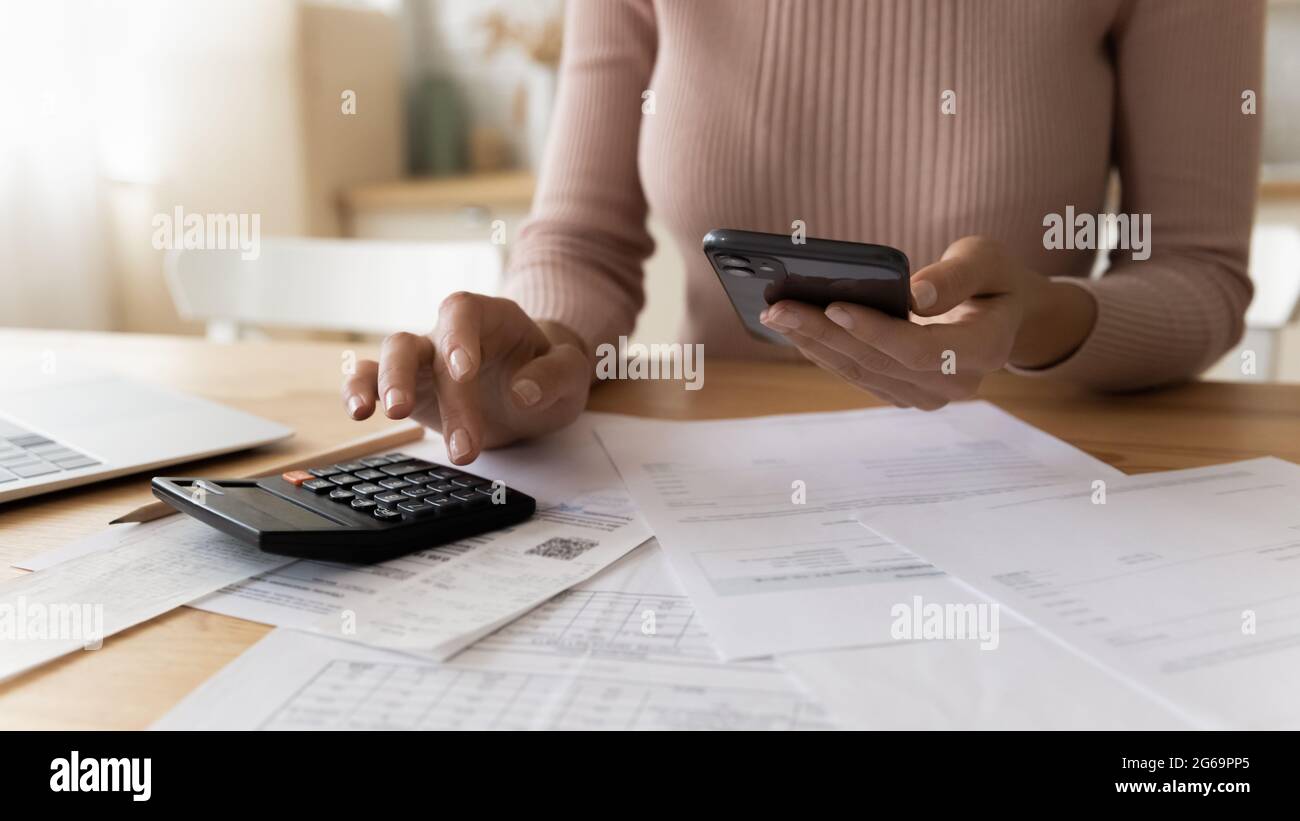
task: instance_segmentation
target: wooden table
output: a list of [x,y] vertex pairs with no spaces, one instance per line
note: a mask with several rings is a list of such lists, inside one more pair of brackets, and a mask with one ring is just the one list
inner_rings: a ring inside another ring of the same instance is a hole
[[[337,446],[356,436],[379,431],[386,421],[351,422],[342,412],[337,393],[346,343],[249,343],[217,345],[197,339],[159,336],[0,331],[2,355],[39,357],[50,351],[201,395],[289,425],[299,431],[292,440],[266,449],[187,466],[183,472],[237,475]],[[1198,466],[1271,454],[1300,463],[1300,385],[1198,383],[1163,391],[1123,397],[1096,397],[1071,388],[999,374],[987,381],[982,396],[1018,417],[1129,473]],[[143,728],[269,631],[269,627],[184,607],[107,640],[101,650],[74,654],[0,686],[0,728]],[[706,361],[705,389],[691,392],[672,382],[623,382],[598,386],[591,402],[592,409],[668,418],[716,418],[857,408],[880,403],[810,366]],[[116,516],[150,499],[146,477],[140,475],[0,506],[0,579],[18,574],[9,563],[98,531]],[[374,353],[361,346],[358,356]]]

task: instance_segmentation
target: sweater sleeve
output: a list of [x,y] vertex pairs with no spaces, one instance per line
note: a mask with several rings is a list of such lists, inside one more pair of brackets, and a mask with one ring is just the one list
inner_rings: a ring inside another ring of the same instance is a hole
[[656,51],[656,28],[650,0],[568,0],[558,94],[533,209],[512,250],[503,295],[518,302],[533,319],[559,321],[577,333],[593,347],[631,332],[644,301],[642,264],[654,249],[646,226],[647,206],[638,174],[637,161],[643,94],[649,87]]
[[1093,293],[1098,309],[1095,327],[1075,353],[1052,367],[1018,373],[1062,378],[1102,390],[1138,389],[1192,378],[1211,365],[1240,339],[1252,288],[1247,269],[1258,174],[1261,114],[1243,112],[1243,92],[1261,93],[1264,0],[1233,2],[1230,10],[1217,0],[1128,0],[1113,31],[1117,99],[1114,149],[1121,182],[1121,213],[1151,215],[1148,259],[1134,259],[1131,251],[1115,250],[1108,272],[1098,280],[1069,280]]

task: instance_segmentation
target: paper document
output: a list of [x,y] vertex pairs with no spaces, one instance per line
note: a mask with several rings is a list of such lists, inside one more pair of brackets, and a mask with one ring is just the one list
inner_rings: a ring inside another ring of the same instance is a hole
[[175,608],[230,583],[284,564],[292,559],[266,554],[186,517],[173,517],[155,522],[116,526],[108,537],[101,537],[111,548],[92,551],[48,569],[0,582],[0,680],[84,647],[97,647],[103,639]]
[[825,715],[771,662],[720,664],[686,599],[668,572],[659,549],[651,542],[585,583],[557,597],[443,664],[296,631],[276,630],[195,691],[154,726],[161,729],[826,729]]
[[951,639],[899,641],[886,645],[783,655],[779,661],[845,730],[1130,730],[1185,729],[1190,726],[1167,707],[1067,649],[1032,626],[1002,624],[997,649],[983,650],[977,641]]
[[985,403],[958,403],[933,413],[886,409],[697,422],[666,422],[618,418],[600,422],[597,432],[723,654],[730,659],[891,641],[891,607],[916,595],[944,602],[972,595],[912,553],[858,526],[852,512],[869,505],[920,505],[1010,488],[1037,487],[1071,478],[1080,481],[1121,476],[1117,470]]
[[496,532],[454,558],[389,589],[352,609],[341,610],[311,625],[312,632],[444,660],[486,634],[599,571],[652,536],[621,487],[538,511],[532,519],[509,529]]
[[1098,488],[1061,487],[1026,490],[941,505],[924,511],[901,509],[866,511],[862,520],[1036,623],[1058,640],[1171,706],[1195,725],[1210,728],[1300,728],[1300,702],[1294,697],[1300,677],[1300,467],[1272,458],[1213,467],[1110,479]]

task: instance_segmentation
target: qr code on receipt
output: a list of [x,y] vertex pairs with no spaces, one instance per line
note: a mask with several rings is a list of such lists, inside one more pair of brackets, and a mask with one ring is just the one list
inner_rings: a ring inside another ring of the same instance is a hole
[[576,558],[599,544],[596,540],[570,537],[554,537],[526,551],[526,554],[559,559],[567,561]]

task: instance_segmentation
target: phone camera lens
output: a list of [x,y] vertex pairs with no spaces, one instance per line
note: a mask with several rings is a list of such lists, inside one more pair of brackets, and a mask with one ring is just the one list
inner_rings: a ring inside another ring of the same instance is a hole
[[748,260],[742,257],[732,256],[722,256],[717,259],[724,266],[730,267],[733,266],[745,266],[749,264]]
[[738,277],[751,277],[754,275],[752,270],[742,267],[728,267],[724,269],[727,274]]

